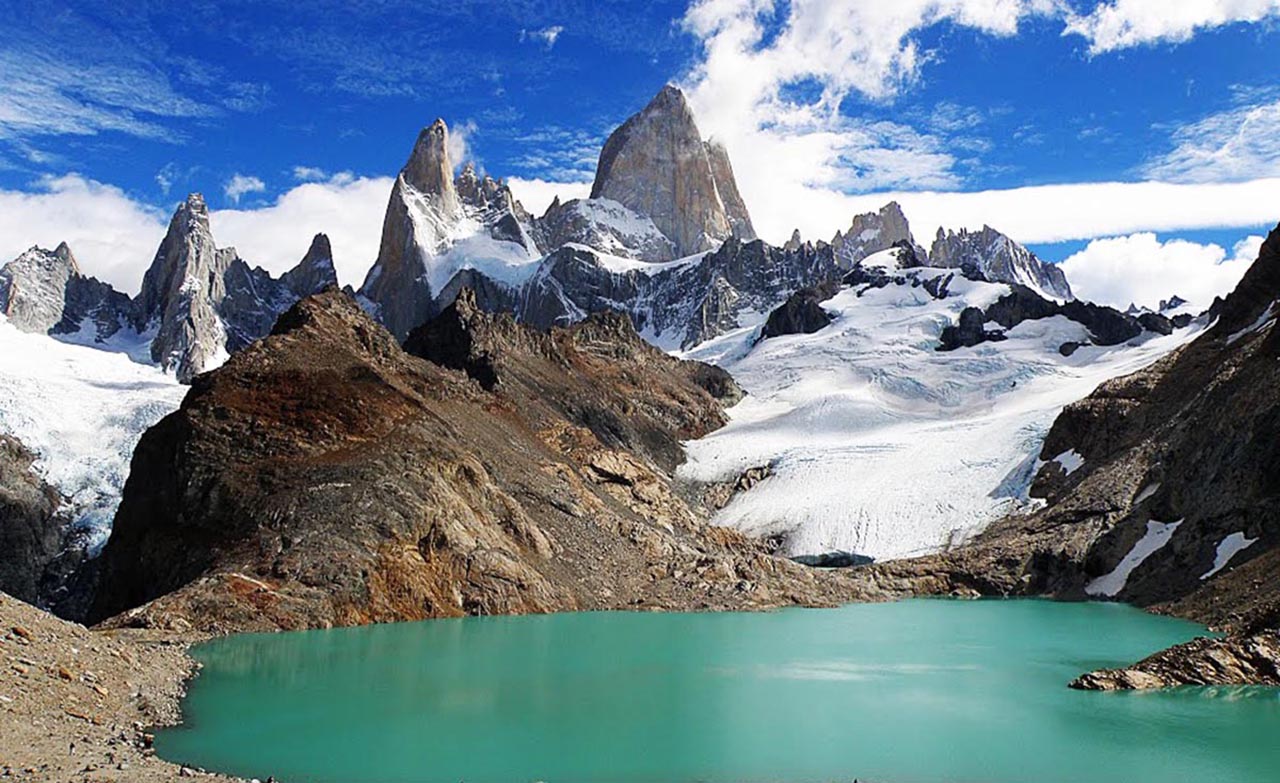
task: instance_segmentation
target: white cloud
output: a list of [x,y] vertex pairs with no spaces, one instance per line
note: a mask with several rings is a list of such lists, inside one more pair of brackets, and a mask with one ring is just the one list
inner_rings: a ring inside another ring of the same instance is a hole
[[[899,0],[880,4],[855,0],[798,0],[783,8],[788,14],[776,36],[765,36],[780,8],[770,0],[702,0],[691,6],[683,21],[685,29],[703,41],[703,58],[683,81],[703,133],[718,138],[730,152],[741,189],[762,235],[784,237],[813,204],[830,201],[830,193],[891,188],[954,188],[961,183],[954,169],[956,160],[939,137],[893,122],[865,122],[842,114],[841,105],[852,94],[874,101],[888,99],[916,80],[931,55],[914,38],[919,31],[944,22],[997,36],[1014,35],[1023,18],[1056,13],[1058,0]],[[969,119],[949,110],[939,117],[950,129]]]
[[563,26],[556,25],[536,30],[521,30],[519,36],[521,43],[527,40],[540,42],[548,50],[554,46],[560,35],[565,30]]
[[1175,43],[1189,40],[1199,31],[1239,22],[1257,22],[1280,16],[1280,0],[1114,0],[1100,4],[1086,15],[1068,14],[1064,35],[1075,34],[1082,36],[1088,41],[1090,54],[1098,54],[1140,45],[1167,42]]
[[328,175],[322,168],[298,165],[293,167],[292,172],[294,178],[299,181],[305,182],[320,181],[328,179]]
[[588,198],[591,190],[591,182],[551,182],[541,179],[527,179],[512,177],[506,180],[515,198],[530,212],[536,215],[542,215],[555,197],[559,197],[562,202],[577,198]]
[[135,201],[118,188],[72,174],[41,179],[31,192],[0,190],[0,265],[34,245],[52,248],[64,240],[68,243],[85,273],[99,278],[126,292],[133,293],[139,289],[143,272],[150,263],[166,230],[167,216],[162,210]]
[[447,151],[450,159],[456,168],[469,161],[475,162],[471,157],[470,140],[477,130],[477,125],[472,119],[455,124],[449,127]]
[[[917,237],[927,245],[937,227],[978,229],[987,223],[1023,243],[1049,243],[1120,235],[1144,231],[1170,232],[1217,228],[1255,229],[1274,224],[1280,217],[1280,177],[1236,183],[1179,184],[1152,182],[1106,182],[1039,186],[971,192],[889,192],[851,196],[828,190],[804,189],[786,211],[806,239],[830,239],[835,227],[846,227],[854,214],[873,211],[891,199],[901,203]],[[783,242],[791,233],[789,229],[763,236],[773,243]]]
[[224,194],[233,202],[238,204],[242,196],[249,193],[260,193],[265,191],[266,187],[264,182],[260,178],[237,173],[225,183]]
[[377,255],[386,204],[393,182],[389,177],[354,177],[336,175],[328,181],[303,183],[284,193],[269,206],[243,210],[216,210],[211,213],[211,228],[219,247],[234,246],[242,258],[275,274],[287,271],[300,261],[315,233],[325,233],[329,236],[340,283],[358,287]]
[[1083,250],[1066,259],[1061,265],[1078,297],[1123,308],[1132,303],[1152,308],[1175,294],[1202,309],[1207,308],[1215,297],[1229,293],[1256,258],[1263,237],[1251,236],[1237,243],[1229,256],[1223,248],[1214,244],[1202,244],[1176,239],[1161,243],[1153,233],[1139,233],[1127,236],[1094,240]]
[[1152,178],[1199,182],[1236,180],[1280,176],[1280,98],[1256,104],[1241,106],[1209,116],[1173,131],[1174,150],[1151,161],[1144,172]]

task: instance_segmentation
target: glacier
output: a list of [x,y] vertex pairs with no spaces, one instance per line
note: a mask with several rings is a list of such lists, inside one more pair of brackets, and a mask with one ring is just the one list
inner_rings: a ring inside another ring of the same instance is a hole
[[[682,357],[712,362],[728,370],[749,394],[731,412],[728,426],[688,445],[689,458],[680,475],[692,481],[733,481],[749,468],[769,467],[769,476],[738,495],[714,517],[716,522],[758,536],[781,536],[784,553],[792,555],[847,551],[882,559],[921,555],[959,544],[1000,517],[1034,507],[1028,491],[1048,429],[1064,406],[1087,395],[1102,381],[1140,369],[1194,337],[1205,327],[1202,321],[1166,337],[1147,333],[1129,343],[1108,347],[1087,345],[1066,357],[1057,349],[1066,342],[1089,343],[1085,326],[1061,316],[1025,321],[1006,332],[1007,339],[947,352],[937,351],[940,333],[967,307],[985,308],[1010,290],[1007,285],[970,280],[957,275],[950,281],[946,298],[933,298],[921,284],[847,287],[821,305],[836,318],[817,333],[774,337],[757,342],[758,328],[745,327],[685,351]],[[921,282],[950,272],[944,269],[920,267],[897,272]],[[887,260],[872,256],[863,265],[882,267]]]

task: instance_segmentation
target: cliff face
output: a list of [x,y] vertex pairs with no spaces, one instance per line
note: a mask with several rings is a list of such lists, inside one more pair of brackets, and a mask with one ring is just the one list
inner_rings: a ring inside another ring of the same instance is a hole
[[679,362],[640,341],[623,318],[600,318],[546,335],[477,311],[469,291],[409,343],[435,361],[413,357],[344,294],[331,290],[302,301],[281,318],[272,336],[237,354],[221,369],[197,378],[181,409],[147,432],[138,447],[113,534],[102,556],[102,575],[92,617],[114,623],[225,630],[311,627],[455,615],[630,607],[745,607],[835,599],[845,587],[765,553],[760,544],[703,523],[701,513],[682,498],[668,471],[682,458],[679,439],[701,435],[724,421],[717,395],[731,394],[733,387],[707,367]]
[[714,249],[731,235],[747,241],[756,236],[733,176],[726,151],[717,143],[704,143],[682,91],[668,85],[641,111],[630,118],[609,137],[601,153],[590,198],[612,200],[653,221],[657,228],[674,244],[677,257]]
[[63,242],[53,251],[33,247],[0,269],[0,310],[11,324],[24,331],[57,335],[79,333],[88,328],[94,340],[102,341],[111,337],[133,318],[133,305],[128,296],[116,291],[109,285],[82,274],[70,248]]
[[214,307],[226,293],[224,276],[235,255],[217,249],[210,232],[207,206],[200,194],[191,194],[173,215],[166,235],[145,275],[139,297],[137,332],[156,330],[151,346],[151,359],[166,369],[174,370],[183,382],[216,363],[226,346],[226,333]]
[[21,443],[8,435],[0,435],[0,553],[0,591],[34,604],[40,597],[41,582],[46,568],[59,554],[63,521],[57,515],[61,500],[56,492],[41,481],[32,468],[34,457]]

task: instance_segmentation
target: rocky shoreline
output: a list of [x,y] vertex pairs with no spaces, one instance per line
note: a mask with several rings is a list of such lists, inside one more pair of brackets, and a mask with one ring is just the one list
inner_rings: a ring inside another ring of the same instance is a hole
[[158,758],[152,745],[154,728],[181,722],[180,700],[199,665],[185,651],[202,636],[143,630],[93,630],[62,620],[0,592],[0,733],[5,738],[0,751],[0,780],[58,783],[148,783],[190,778],[224,781],[237,780],[185,767]]

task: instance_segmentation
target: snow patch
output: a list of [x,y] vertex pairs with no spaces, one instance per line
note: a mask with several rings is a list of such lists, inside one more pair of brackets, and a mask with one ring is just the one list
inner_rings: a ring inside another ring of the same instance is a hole
[[1064,471],[1067,476],[1071,475],[1085,464],[1085,459],[1073,448],[1056,456],[1052,461],[1058,464]]
[[1167,544],[1183,521],[1181,519],[1175,522],[1167,523],[1148,521],[1146,533],[1112,571],[1091,581],[1086,588],[1086,593],[1092,596],[1116,597],[1124,588],[1131,573],[1153,554]]
[[1149,485],[1142,489],[1133,500],[1131,505],[1136,506],[1151,498],[1159,491],[1161,484],[1157,482]]
[[1225,537],[1217,546],[1214,563],[1212,569],[1201,576],[1200,580],[1207,580],[1222,570],[1228,565],[1235,555],[1257,542],[1258,538],[1246,538],[1243,532],[1236,532]]
[[1263,330],[1273,325],[1277,319],[1275,313],[1277,304],[1274,300],[1263,313],[1249,326],[1230,335],[1227,339],[1226,344],[1231,345],[1247,335]]

